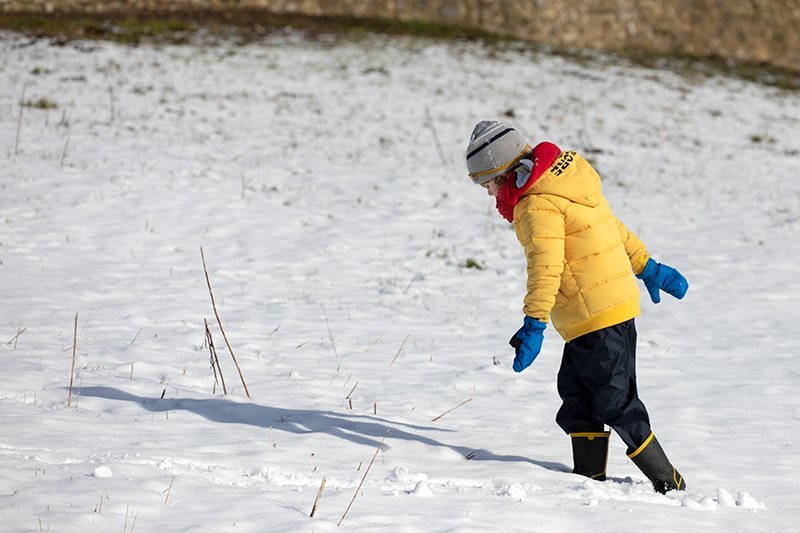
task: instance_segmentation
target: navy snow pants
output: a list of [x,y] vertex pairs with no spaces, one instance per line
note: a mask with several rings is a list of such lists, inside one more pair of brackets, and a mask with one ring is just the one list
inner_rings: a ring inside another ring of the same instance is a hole
[[565,344],[557,383],[558,391],[563,403],[556,416],[556,422],[567,433],[603,431],[605,423],[612,428],[627,445],[629,454],[635,451],[649,436],[651,431],[648,413],[637,392],[635,363],[636,335],[634,319],[583,335]]

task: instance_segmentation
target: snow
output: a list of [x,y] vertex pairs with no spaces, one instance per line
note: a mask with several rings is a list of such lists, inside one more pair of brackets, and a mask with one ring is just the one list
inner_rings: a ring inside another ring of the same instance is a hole
[[[3,531],[337,531],[422,531],[796,531],[798,410],[800,199],[800,96],[745,81],[629,66],[605,57],[580,61],[510,46],[388,38],[307,38],[288,31],[255,44],[213,43],[167,46],[80,42],[59,46],[0,32],[0,296],[0,522]],[[653,305],[642,290],[638,362],[639,386],[660,442],[689,484],[686,492],[658,495],[625,455],[622,442],[613,436],[606,483],[572,475],[570,442],[553,421],[560,402],[554,385],[563,342],[548,327],[542,354],[526,372],[514,374],[507,340],[520,325],[525,263],[512,229],[496,213],[488,196],[467,180],[463,154],[472,125],[485,118],[506,118],[535,140],[549,140],[589,155],[604,177],[604,191],[617,215],[642,238],[656,258],[680,269],[691,284],[686,299]],[[252,398],[247,398],[214,316],[200,257],[202,243],[219,314]],[[203,320],[208,320],[228,392],[214,384]],[[67,406],[75,313],[78,317],[73,397]],[[47,98],[57,109],[19,108],[23,86],[27,102]],[[308,517],[324,475],[327,480],[314,518]]]
[[112,470],[107,466],[101,466],[94,469],[93,475],[94,477],[109,478],[113,476]]

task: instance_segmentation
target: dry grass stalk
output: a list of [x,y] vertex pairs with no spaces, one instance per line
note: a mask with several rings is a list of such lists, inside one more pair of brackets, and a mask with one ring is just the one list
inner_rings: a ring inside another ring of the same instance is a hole
[[63,166],[69,144],[70,138],[70,134],[68,134],[63,147],[62,153],[60,159],[60,166],[64,167]]
[[402,353],[404,346],[410,335],[407,335],[401,344],[400,347],[394,357],[389,366],[393,366],[393,365],[401,353]]
[[364,482],[382,447],[389,430],[387,430],[380,442],[359,484],[350,502],[340,520],[337,525],[337,527],[340,527],[353,504],[355,499],[362,487]]
[[215,316],[224,340],[238,372],[247,397],[249,400],[251,397],[242,372],[237,360],[228,340],[220,319],[216,306],[214,297],[206,265],[203,248],[201,244],[200,248],[204,271]]
[[[207,321],[205,318],[204,320],[206,339],[210,354],[211,365],[214,375],[214,387],[212,391],[212,394],[216,392],[216,384],[221,381],[224,394],[227,394],[227,390],[222,373],[210,330],[209,330]],[[217,377],[217,370],[219,370],[219,381]]]
[[434,120],[429,107],[426,103],[425,107],[425,111],[428,125],[432,132],[439,156],[441,161],[444,168],[447,168],[447,163],[439,138],[435,126]]
[[19,102],[19,112],[16,133],[15,145],[14,150],[14,155],[18,154],[20,136],[22,120],[23,116],[25,91],[27,87],[27,82],[23,84],[23,85]]
[[381,341],[383,337],[386,332],[386,330],[384,330],[373,342],[364,352],[368,352]]
[[335,355],[338,359],[338,352],[337,352],[334,340],[334,336],[333,336],[325,306],[322,304],[323,313],[325,318],[330,340]]
[[103,496],[101,496],[101,497],[98,504],[96,506],[94,510],[95,513],[101,513],[102,511],[103,500],[107,495]]
[[358,386],[358,382],[356,382],[356,383],[353,388],[352,388],[350,392],[346,397],[346,399],[351,399],[353,393],[357,387]]
[[131,340],[130,345],[133,345],[134,343],[137,339],[143,328],[140,328],[137,332],[133,339]]
[[172,476],[171,482],[165,491],[166,495],[164,503],[166,505],[168,501],[170,494],[175,478],[175,476]]
[[20,323],[18,326],[17,332],[15,336],[8,341],[7,344],[14,344],[14,348],[12,349],[16,350],[18,338],[27,330],[27,328],[23,328]]
[[326,483],[326,476],[323,476],[322,480],[313,505],[310,515],[310,519],[314,517],[320,500]]
[[109,124],[113,123],[116,112],[115,111],[115,102],[113,88],[110,83],[108,86],[109,102],[109,114],[110,112],[109,120]]
[[72,392],[74,379],[74,372],[76,360],[77,331],[78,319],[78,313],[76,312],[74,323],[73,350],[72,357],[72,361],[70,375],[69,388],[68,403],[68,407],[71,407],[72,396]]
[[433,423],[434,422],[440,419],[446,415],[457,409],[462,406],[472,401],[472,398],[471,398],[464,401],[458,405],[446,411],[440,415],[432,419]]

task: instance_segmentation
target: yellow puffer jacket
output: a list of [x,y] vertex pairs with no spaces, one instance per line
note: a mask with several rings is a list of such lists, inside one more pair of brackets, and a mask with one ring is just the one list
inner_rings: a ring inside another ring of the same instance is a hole
[[639,291],[634,274],[642,271],[649,257],[644,244],[615,217],[601,191],[601,180],[594,168],[574,150],[562,153],[521,198],[514,209],[514,229],[526,252],[528,279],[523,311],[530,317],[545,321],[550,315],[554,327],[567,342],[587,333],[623,322],[640,314]]

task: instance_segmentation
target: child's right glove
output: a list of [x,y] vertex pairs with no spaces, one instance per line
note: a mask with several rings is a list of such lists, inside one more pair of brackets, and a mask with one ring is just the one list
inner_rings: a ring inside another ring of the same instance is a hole
[[541,350],[543,339],[543,332],[546,327],[546,323],[527,316],[525,316],[523,325],[508,342],[515,350],[515,358],[513,364],[513,371],[520,372],[531,365]]
[[659,263],[649,258],[642,272],[636,276],[643,281],[649,293],[652,302],[657,304],[661,301],[659,290],[663,290],[678,299],[682,299],[688,290],[688,283],[684,276],[674,268],[664,264]]

